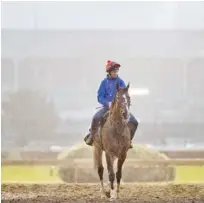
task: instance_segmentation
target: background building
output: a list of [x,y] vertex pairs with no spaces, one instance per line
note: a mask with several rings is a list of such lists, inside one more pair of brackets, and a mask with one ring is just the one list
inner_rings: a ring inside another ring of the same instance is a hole
[[[12,3],[3,2],[2,53],[2,100],[6,100],[8,92],[23,89],[37,90],[42,92],[48,99],[53,101],[59,114],[63,121],[58,130],[63,136],[55,138],[56,142],[63,140],[70,141],[70,136],[78,141],[82,139],[84,133],[87,129],[97,104],[96,95],[99,84],[105,75],[104,67],[107,60],[111,59],[120,62],[122,66],[120,73],[126,82],[130,81],[132,89],[137,88],[143,88],[148,89],[148,94],[143,96],[132,95],[132,111],[140,121],[140,126],[135,140],[148,140],[155,141],[172,137],[194,140],[203,140],[204,124],[204,35],[203,14],[199,8],[203,8],[203,2],[198,2],[190,5],[187,1],[185,5],[177,2],[166,3],[162,2],[151,5],[154,18],[151,18],[150,10],[146,9],[143,13],[139,13],[139,8],[143,8],[146,3],[132,2],[137,4],[137,10],[131,9],[132,17],[128,24],[120,15],[121,24],[105,24],[107,19],[101,19],[98,14],[95,20],[89,21],[93,13],[84,12],[84,23],[80,23],[75,13],[71,13],[71,8],[82,8],[77,6],[78,2],[69,4],[70,9],[66,10],[61,9],[66,1],[61,4],[54,2],[45,8],[45,3],[36,2],[32,4],[28,2]],[[86,3],[87,9],[104,9],[104,4]],[[118,3],[117,13],[126,5],[126,14],[131,5]],[[190,10],[197,10],[197,15],[186,15],[185,12]],[[20,13],[16,19],[9,14],[9,12]],[[55,9],[55,20],[51,14]],[[136,19],[141,18],[142,23]],[[110,3],[110,8],[115,8]],[[157,11],[163,11],[160,15]]]

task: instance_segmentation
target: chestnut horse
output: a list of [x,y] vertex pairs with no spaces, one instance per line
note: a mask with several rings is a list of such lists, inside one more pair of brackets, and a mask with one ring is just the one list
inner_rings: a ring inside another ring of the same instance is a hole
[[[120,88],[118,84],[116,86],[116,95],[111,105],[107,118],[99,131],[97,136],[94,136],[94,141],[93,145],[94,149],[94,165],[98,170],[98,174],[100,179],[101,185],[101,192],[102,197],[105,196],[110,197],[111,201],[119,197],[120,182],[122,175],[122,167],[125,161],[130,144],[131,140],[131,134],[130,130],[128,126],[128,112],[130,103],[128,91],[129,87],[129,83],[126,88]],[[105,153],[106,161],[109,178],[110,187],[109,188],[109,192],[106,194],[104,189],[103,178],[103,173],[104,169],[102,161],[102,155],[104,150]],[[117,164],[116,181],[117,179],[117,189],[115,192],[114,183],[115,178],[114,167],[114,163],[115,159],[118,159]]]

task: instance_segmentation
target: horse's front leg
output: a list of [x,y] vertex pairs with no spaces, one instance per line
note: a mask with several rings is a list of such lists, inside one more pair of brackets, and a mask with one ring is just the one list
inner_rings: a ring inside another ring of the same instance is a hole
[[117,198],[119,198],[120,187],[120,183],[122,176],[122,167],[126,158],[127,154],[126,156],[126,153],[124,154],[123,155],[119,157],[117,165],[116,180],[117,178]]
[[106,154],[106,158],[107,168],[109,176],[109,180],[110,194],[110,201],[112,201],[116,199],[116,193],[114,189],[114,185],[115,175],[113,167],[113,162],[114,162],[112,157],[107,153]]

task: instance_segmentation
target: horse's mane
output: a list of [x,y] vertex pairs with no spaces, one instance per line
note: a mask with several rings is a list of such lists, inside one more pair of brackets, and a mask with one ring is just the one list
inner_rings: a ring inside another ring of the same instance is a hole
[[115,105],[116,103],[117,91],[112,102],[112,107],[111,105],[112,109]]

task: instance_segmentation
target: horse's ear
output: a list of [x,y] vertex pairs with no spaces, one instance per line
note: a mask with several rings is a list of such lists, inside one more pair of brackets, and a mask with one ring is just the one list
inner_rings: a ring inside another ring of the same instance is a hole
[[128,84],[125,89],[127,92],[129,89],[130,85],[129,81]]
[[130,82],[128,82],[128,84],[126,88],[128,89],[126,90],[128,90],[130,86]]
[[117,82],[116,86],[116,90],[119,91],[119,84]]

